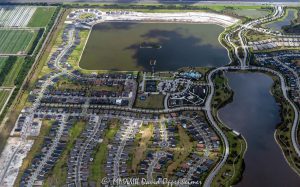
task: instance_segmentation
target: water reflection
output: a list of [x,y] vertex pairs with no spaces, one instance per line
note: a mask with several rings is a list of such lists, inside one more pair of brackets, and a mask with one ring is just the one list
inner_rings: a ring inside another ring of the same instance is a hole
[[280,109],[275,100],[270,93],[270,90],[273,83],[272,78],[260,73],[227,73],[226,75],[229,80],[229,86],[233,89],[234,93],[233,102],[229,104],[220,110],[219,113],[220,118],[230,127],[240,132],[246,139],[248,147],[245,157],[245,163],[246,167],[244,173],[242,181],[237,186],[245,187],[262,186],[282,187],[283,186],[293,187],[300,186],[300,178],[288,165],[279,147],[274,140],[274,132],[277,124],[281,121],[279,115]]

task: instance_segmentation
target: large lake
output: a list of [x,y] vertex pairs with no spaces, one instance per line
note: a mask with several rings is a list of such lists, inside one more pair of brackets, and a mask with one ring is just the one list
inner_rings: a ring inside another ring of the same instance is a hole
[[[209,24],[195,24],[173,23],[144,23],[122,22],[107,22],[98,24],[94,26],[80,62],[80,67],[85,69],[94,70],[128,70],[151,71],[150,60],[156,60],[155,70],[162,71],[167,71],[176,70],[179,68],[189,66],[195,67],[200,66],[209,66],[216,67],[224,65],[229,62],[226,49],[219,43],[218,38],[219,34],[225,29],[221,26]],[[162,47],[160,48],[141,48],[141,44],[145,42],[147,44],[154,44]]]
[[280,109],[270,92],[273,82],[273,81],[270,77],[260,73],[227,73],[226,75],[229,80],[229,86],[233,89],[234,93],[233,102],[227,105],[219,111],[219,116],[225,124],[241,133],[245,137],[248,146],[245,158],[245,165],[246,165],[242,181],[236,186],[241,187],[267,186],[265,187],[300,187],[300,178],[288,165],[279,147],[274,140],[274,133],[276,126],[280,121]]

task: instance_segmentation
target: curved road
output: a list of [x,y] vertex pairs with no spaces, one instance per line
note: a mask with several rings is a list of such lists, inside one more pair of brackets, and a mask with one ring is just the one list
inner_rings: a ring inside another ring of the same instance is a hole
[[[220,170],[225,163],[228,157],[229,153],[229,145],[226,136],[218,126],[212,115],[211,110],[211,104],[212,98],[214,94],[214,86],[212,81],[212,77],[217,71],[238,70],[249,70],[266,71],[272,73],[280,78],[282,92],[284,97],[289,103],[292,107],[294,111],[294,116],[295,116],[291,133],[293,147],[300,158],[300,152],[298,143],[297,138],[297,131],[299,118],[299,114],[297,109],[295,105],[289,98],[287,92],[288,88],[285,82],[284,76],[278,72],[268,68],[256,67],[250,67],[246,64],[249,51],[247,46],[245,44],[245,39],[242,32],[248,29],[252,29],[256,30],[260,32],[270,32],[263,30],[257,29],[253,27],[254,25],[261,24],[264,22],[269,22],[270,20],[274,20],[279,18],[284,15],[284,9],[280,6],[276,6],[273,15],[269,17],[265,17],[258,20],[255,20],[240,26],[236,29],[225,36],[226,41],[232,46],[234,47],[235,55],[238,59],[240,63],[240,66],[234,66],[222,67],[215,69],[209,73],[208,78],[209,83],[211,90],[210,94],[207,98],[207,101],[205,105],[206,114],[211,123],[220,135],[222,137],[225,151],[221,160],[213,169],[208,176],[205,181],[203,187],[210,187],[213,180],[216,175]],[[234,32],[238,32],[238,35],[241,46],[237,46],[232,42],[231,37]],[[244,55],[242,59],[238,53],[238,47],[242,47]]]

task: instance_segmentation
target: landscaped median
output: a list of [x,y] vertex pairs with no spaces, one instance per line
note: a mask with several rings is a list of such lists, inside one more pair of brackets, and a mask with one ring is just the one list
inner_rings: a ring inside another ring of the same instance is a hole
[[229,129],[226,125],[222,123],[218,117],[218,110],[230,102],[231,102],[233,96],[233,92],[228,88],[227,80],[222,72],[218,71],[213,79],[215,88],[215,91],[212,103],[212,113],[218,124],[226,136],[229,143],[229,154],[228,158],[223,166],[215,177],[211,185],[212,186],[221,186],[219,185],[231,186],[238,183],[241,179],[243,173],[244,167],[244,162],[243,158],[247,147],[245,139],[240,135],[236,133],[231,129]]

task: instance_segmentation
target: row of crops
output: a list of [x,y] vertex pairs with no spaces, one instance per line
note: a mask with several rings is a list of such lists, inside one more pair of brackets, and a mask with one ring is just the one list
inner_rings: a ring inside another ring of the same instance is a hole
[[27,54],[27,53],[31,46],[30,45],[32,44],[37,32],[34,30],[0,30],[0,54]]
[[35,12],[36,11],[36,7],[24,6],[1,6],[0,9],[0,26],[5,27],[23,27],[27,26],[28,23]]
[[1,58],[0,59],[0,105],[0,114],[5,106],[6,102],[9,98],[11,91],[13,91],[13,89],[12,87],[16,84],[14,84],[16,77],[20,70],[21,69],[16,67],[18,66],[21,67],[23,62],[24,62],[24,58],[18,57],[3,57]]

